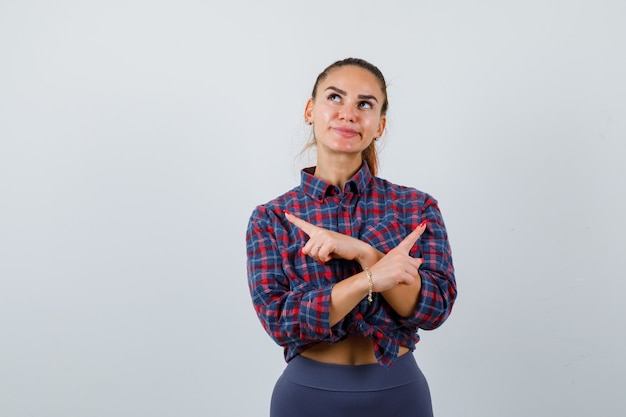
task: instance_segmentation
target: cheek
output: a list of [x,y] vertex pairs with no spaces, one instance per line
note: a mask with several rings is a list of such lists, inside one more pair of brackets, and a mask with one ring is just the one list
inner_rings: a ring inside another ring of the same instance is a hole
[[369,118],[365,118],[362,123],[363,127],[374,132],[378,129],[379,119],[375,117],[371,117]]
[[320,115],[323,120],[330,120],[336,112],[335,112],[333,108],[329,107],[323,107],[320,111]]

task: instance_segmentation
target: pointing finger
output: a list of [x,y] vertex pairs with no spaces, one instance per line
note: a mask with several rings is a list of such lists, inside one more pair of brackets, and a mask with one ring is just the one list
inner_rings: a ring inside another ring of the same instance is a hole
[[286,219],[300,229],[305,233],[310,236],[317,227],[303,220],[292,214],[287,211],[284,211]]
[[426,221],[423,221],[420,225],[413,230],[410,234],[406,236],[403,240],[397,247],[402,249],[404,252],[409,253],[412,248],[422,234],[426,228]]

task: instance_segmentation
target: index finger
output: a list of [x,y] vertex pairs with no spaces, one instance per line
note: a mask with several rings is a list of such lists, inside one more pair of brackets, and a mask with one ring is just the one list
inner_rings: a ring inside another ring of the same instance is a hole
[[284,212],[286,219],[300,229],[305,233],[310,236],[317,226],[311,224],[301,219],[296,216],[285,210]]
[[426,222],[424,221],[409,234],[403,240],[397,247],[400,248],[407,253],[409,252],[422,234],[426,228]]

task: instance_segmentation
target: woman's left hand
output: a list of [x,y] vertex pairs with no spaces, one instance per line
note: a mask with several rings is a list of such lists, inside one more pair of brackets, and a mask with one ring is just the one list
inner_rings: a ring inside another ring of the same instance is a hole
[[355,260],[361,264],[366,266],[373,265],[383,254],[378,251],[370,245],[356,238],[316,226],[301,219],[288,212],[285,212],[286,219],[300,229],[310,237],[302,249],[302,253],[311,257],[320,263],[324,263],[334,258],[349,260]]

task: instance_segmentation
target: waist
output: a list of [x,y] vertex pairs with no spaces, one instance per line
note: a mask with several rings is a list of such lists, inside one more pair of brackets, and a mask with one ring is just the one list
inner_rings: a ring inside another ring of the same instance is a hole
[[[359,365],[376,364],[377,362],[374,352],[373,343],[370,339],[359,335],[350,334],[345,340],[335,344],[331,344],[323,342],[316,345],[300,353],[302,357],[323,363],[341,365]],[[404,355],[409,352],[409,348],[405,346],[400,346],[398,354],[400,356]]]
[[396,360],[392,367],[386,368],[377,364],[367,364],[354,366],[323,363],[300,356],[294,357],[287,365],[283,373],[283,377],[296,384],[319,389],[349,391],[376,391],[400,386],[414,382],[423,376],[412,354],[406,354]]

